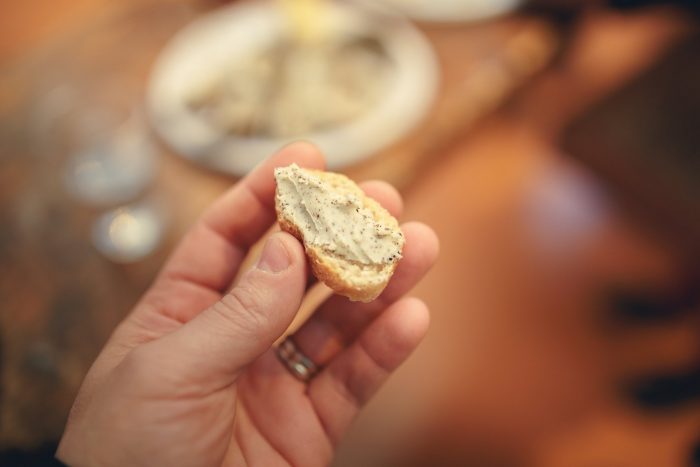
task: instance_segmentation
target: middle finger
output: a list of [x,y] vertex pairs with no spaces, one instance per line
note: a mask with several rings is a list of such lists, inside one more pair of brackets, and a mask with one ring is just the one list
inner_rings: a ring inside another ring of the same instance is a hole
[[437,236],[428,226],[414,221],[401,226],[407,241],[403,253],[403,257],[387,287],[377,299],[369,303],[353,302],[343,296],[333,295],[325,301],[313,315],[294,334],[293,339],[303,354],[320,366],[327,364],[334,356],[354,340],[363,329],[383,311],[413,288],[420,279],[426,274],[437,258],[439,247]]

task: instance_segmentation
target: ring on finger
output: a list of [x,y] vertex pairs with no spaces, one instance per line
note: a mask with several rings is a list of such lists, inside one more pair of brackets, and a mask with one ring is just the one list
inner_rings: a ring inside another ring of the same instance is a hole
[[302,353],[292,338],[292,336],[288,336],[276,349],[276,354],[285,367],[294,377],[303,382],[309,382],[320,370],[319,366],[314,363],[309,357]]

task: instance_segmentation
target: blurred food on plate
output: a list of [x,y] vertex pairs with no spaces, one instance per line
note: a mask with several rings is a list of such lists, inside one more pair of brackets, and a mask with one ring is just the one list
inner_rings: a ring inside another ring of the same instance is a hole
[[153,66],[148,92],[151,120],[158,133],[179,155],[219,171],[236,175],[244,174],[279,147],[295,139],[307,139],[318,145],[325,153],[330,168],[339,169],[368,158],[400,139],[419,124],[431,108],[439,85],[439,67],[432,46],[419,29],[401,16],[376,6],[351,2],[324,2],[317,0],[304,0],[300,2],[247,1],[216,8],[183,28],[166,45]]
[[357,118],[378,104],[390,85],[395,71],[384,47],[377,37],[367,36],[331,37],[327,41],[312,44],[285,38],[263,49],[253,51],[246,57],[213,71],[207,82],[192,88],[187,100],[190,109],[222,132],[238,136],[291,137],[331,128]]

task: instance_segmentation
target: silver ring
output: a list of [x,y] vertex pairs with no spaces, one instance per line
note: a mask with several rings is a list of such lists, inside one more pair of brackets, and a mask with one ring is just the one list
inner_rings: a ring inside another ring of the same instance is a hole
[[290,335],[277,347],[276,352],[279,359],[293,376],[303,382],[308,382],[319,372],[319,367],[309,358],[300,351]]

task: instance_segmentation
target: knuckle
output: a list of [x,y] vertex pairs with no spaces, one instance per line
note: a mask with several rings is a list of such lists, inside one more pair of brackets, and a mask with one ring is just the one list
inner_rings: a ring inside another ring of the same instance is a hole
[[266,324],[266,315],[264,308],[264,302],[259,291],[252,287],[244,284],[242,284],[236,287],[221,299],[214,307],[214,311],[238,331],[256,331]]

